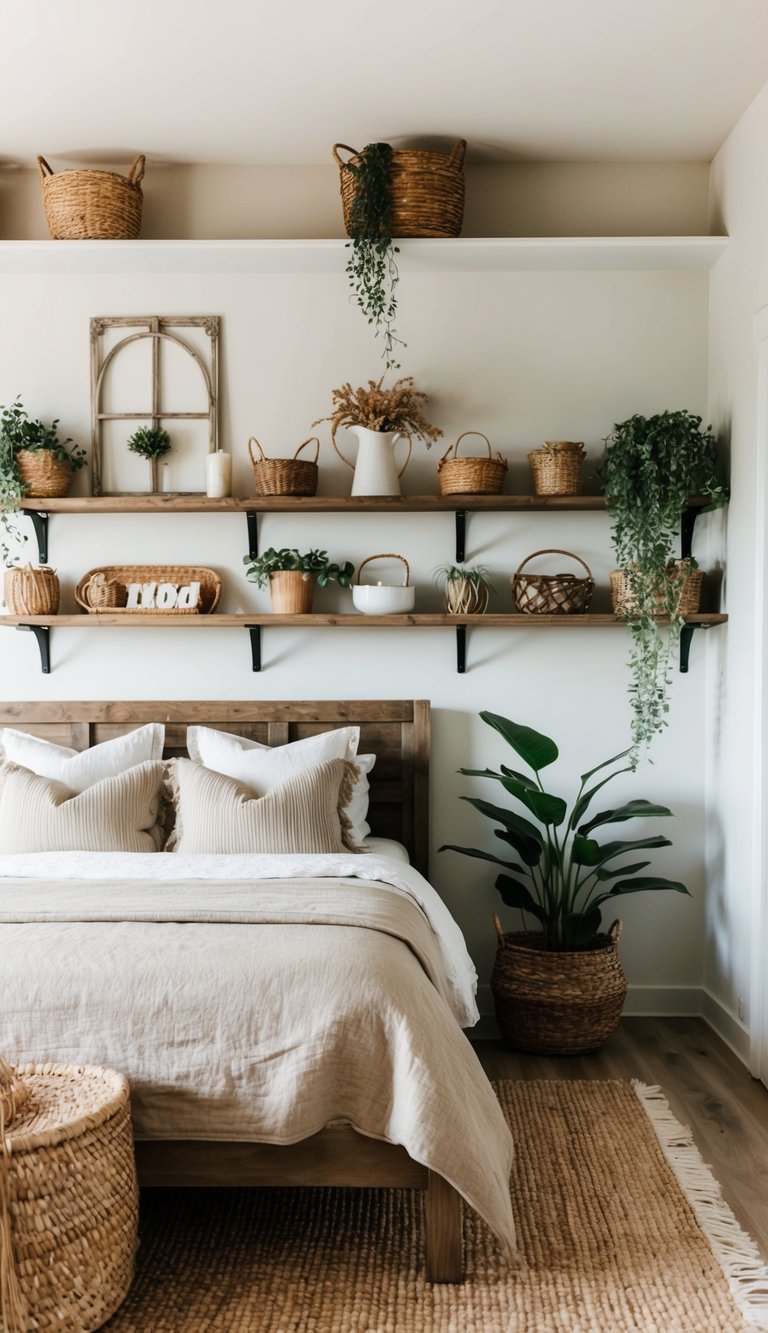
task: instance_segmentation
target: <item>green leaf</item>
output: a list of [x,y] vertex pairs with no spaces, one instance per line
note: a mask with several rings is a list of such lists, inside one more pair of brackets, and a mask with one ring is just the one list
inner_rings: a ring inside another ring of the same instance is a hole
[[563,821],[567,813],[566,803],[561,798],[544,793],[537,788],[527,788],[515,779],[503,777],[502,785],[509,794],[514,796],[531,811],[540,822],[546,825],[559,826]]
[[559,751],[554,741],[530,728],[514,722],[500,715],[487,711],[481,711],[480,715],[481,719],[496,730],[525,762],[536,772],[553,763],[558,757]]
[[[581,782],[587,782],[594,774],[625,757],[631,753],[631,747],[621,752],[609,759],[604,761],[586,773],[581,775]],[[626,768],[619,771],[628,771]],[[610,778],[605,780],[610,781]]]
[[501,874],[496,878],[495,886],[500,893],[503,901],[507,906],[524,911],[531,914],[542,923],[546,923],[549,919],[546,911],[532,896],[526,885],[506,875]]
[[538,866],[541,859],[542,851],[542,845],[529,836],[514,830],[495,829],[495,836],[513,848],[528,867]]
[[602,865],[618,856],[631,851],[656,849],[672,845],[671,841],[660,834],[655,836],[643,839],[617,840],[601,845],[601,854],[597,864]]
[[596,879],[602,882],[605,882],[622,875],[634,874],[650,865],[651,861],[643,861],[637,863],[626,865],[612,869],[608,869],[603,866],[596,870]]
[[622,880],[613,885],[611,890],[599,896],[593,900],[593,905],[598,905],[614,897],[633,893],[649,891],[672,891],[690,896],[689,890],[681,883],[653,876],[655,877],[641,877],[634,879]]
[[571,859],[576,865],[586,867],[593,867],[599,864],[602,851],[602,846],[595,840],[576,835],[573,840],[571,851]]
[[437,851],[451,850],[468,856],[497,864],[503,866],[508,869],[524,874],[526,873],[524,867],[512,862],[506,861],[499,858],[488,852],[478,849],[451,844],[444,844]]
[[601,923],[601,911],[593,904],[587,912],[570,914],[563,920],[563,944],[566,949],[578,949],[588,944],[599,932]]
[[574,829],[578,824],[582,816],[586,811],[597,792],[621,773],[632,771],[629,765],[610,774],[581,795],[575,804],[569,822],[569,829]]
[[535,781],[528,776],[503,764],[500,765],[501,772],[504,776],[515,779],[529,790],[539,790]]
[[500,824],[506,829],[515,831],[533,840],[540,849],[543,845],[541,834],[534,824],[515,812],[507,808],[497,806],[480,798],[461,795],[460,799],[465,801],[492,820]]
[[620,807],[602,812],[587,823],[580,826],[579,832],[586,835],[593,829],[601,825],[627,821],[635,818],[652,817],[672,817],[672,812],[666,807],[652,803],[641,799],[631,801]]

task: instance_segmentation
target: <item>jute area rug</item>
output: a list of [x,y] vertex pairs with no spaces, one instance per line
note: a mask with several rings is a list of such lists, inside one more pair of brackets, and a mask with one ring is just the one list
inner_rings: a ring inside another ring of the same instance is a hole
[[689,1135],[672,1117],[659,1090],[623,1082],[503,1081],[495,1086],[516,1141],[517,1159],[511,1185],[522,1262],[514,1269],[504,1261],[488,1228],[465,1208],[465,1284],[429,1286],[423,1278],[420,1196],[408,1190],[165,1190],[145,1193],[136,1279],[127,1300],[107,1326],[112,1333],[202,1333],[220,1329],[232,1333],[500,1333],[730,1333],[768,1325],[768,1273],[751,1241],[740,1230]]

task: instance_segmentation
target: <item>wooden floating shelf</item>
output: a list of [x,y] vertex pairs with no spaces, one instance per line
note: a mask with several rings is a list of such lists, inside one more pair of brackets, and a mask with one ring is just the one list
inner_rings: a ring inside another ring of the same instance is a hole
[[[278,512],[449,512],[465,511],[480,512],[568,510],[573,511],[603,511],[608,508],[605,495],[550,496],[529,494],[465,495],[341,496],[260,496],[212,498],[196,494],[131,494],[98,497],[28,498],[21,503],[25,511],[54,514],[127,513]],[[688,502],[691,508],[702,509],[708,502],[706,498],[695,496]]]

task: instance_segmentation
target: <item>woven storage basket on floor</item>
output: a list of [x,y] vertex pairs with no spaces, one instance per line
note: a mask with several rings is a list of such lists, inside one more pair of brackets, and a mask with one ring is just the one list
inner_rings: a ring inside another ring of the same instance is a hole
[[[535,551],[521,563],[511,580],[513,598],[518,611],[533,614],[582,614],[588,612],[594,587],[590,569],[581,558],[572,553],[554,548]],[[581,564],[588,574],[586,578],[567,573],[559,573],[555,575],[537,575],[523,572],[524,567],[531,559],[548,554],[565,555]]]
[[529,932],[504,933],[496,916],[497,950],[491,982],[498,1024],[504,1041],[514,1048],[544,1054],[574,1054],[591,1050],[602,1044],[618,1026],[628,988],[618,953],[621,922],[614,922],[607,935],[597,936],[598,946],[590,949],[562,952],[544,950],[542,935]]
[[[615,614],[630,617],[637,609],[637,601],[633,593],[625,570],[614,570],[610,574],[612,608]],[[686,576],[681,586],[675,612],[681,616],[693,615],[699,611],[701,599],[704,575],[702,571],[693,569]],[[656,609],[652,614],[661,618],[669,614],[662,591],[656,595]]]
[[[463,222],[464,198],[464,159],[467,142],[459,139],[450,154],[420,150],[394,150],[392,156],[391,194],[392,198],[391,228],[393,237],[455,237],[460,235]],[[359,151],[343,144],[335,144],[332,151],[340,172],[340,182],[345,226],[349,235],[349,219],[356,188],[354,173],[339,154],[339,148],[351,155],[351,163],[356,166],[359,161]]]
[[24,485],[28,496],[36,498],[56,498],[66,496],[70,489],[73,477],[73,470],[68,460],[57,460],[52,451],[48,449],[30,450],[22,449],[16,453],[15,460],[20,479]]
[[[138,1199],[127,1080],[120,1074],[103,1068],[53,1064],[27,1065],[12,1072],[4,1061],[0,1064],[0,1106],[9,1109],[0,1138],[0,1262],[5,1333],[25,1333],[30,1330],[82,1333],[100,1328],[126,1297],[132,1278],[137,1235]],[[18,1096],[18,1080],[25,1086],[26,1100]]]
[[60,599],[60,588],[58,578],[54,570],[46,566],[34,567],[29,563],[26,567],[15,567],[6,570],[4,576],[4,598],[9,614],[18,616],[55,615],[58,611]]
[[110,171],[89,169],[71,169],[55,173],[43,157],[37,158],[41,176],[44,210],[52,239],[78,240],[83,239],[135,239],[140,233],[143,200],[141,186],[145,164],[144,155],[138,155],[130,167],[127,177]]
[[[269,459],[258,441],[252,436],[247,443],[253,469],[255,493],[261,496],[277,495],[298,496],[315,496],[318,484],[318,459],[320,443],[318,437],[310,437],[300,444],[292,458]],[[298,455],[307,445],[316,444],[315,460],[299,459]],[[255,456],[254,445],[259,452]]]
[[584,445],[580,442],[566,441],[547,441],[539,448],[527,454],[533,476],[534,490],[537,495],[578,495],[581,490],[582,467],[585,456]]
[[[437,464],[437,473],[442,494],[501,494],[508,463],[499,452],[493,457],[490,443],[485,435],[477,431],[466,431],[449,448]],[[458,446],[469,435],[475,435],[484,441],[488,450],[488,457],[458,457]]]
[[[221,580],[214,570],[206,567],[156,565],[144,566],[135,565],[102,567],[88,571],[80,580],[75,590],[75,600],[83,610],[93,613],[108,610],[109,614],[181,615],[208,614],[215,610],[221,594]],[[197,606],[193,608],[171,608],[127,607],[124,603],[107,606],[99,601],[104,582],[116,584],[125,589],[132,583],[169,583],[175,585],[186,585],[192,582],[200,582],[200,598]],[[94,586],[92,581],[98,574],[105,577],[96,581],[95,605],[90,602],[90,589]]]

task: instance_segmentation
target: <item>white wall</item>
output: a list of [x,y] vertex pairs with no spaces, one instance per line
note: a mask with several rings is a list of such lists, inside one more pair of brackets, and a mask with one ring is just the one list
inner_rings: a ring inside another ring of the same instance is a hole
[[[457,676],[451,631],[264,631],[264,673],[252,675],[245,632],[54,630],[52,675],[39,675],[32,636],[0,629],[0,693],[4,699],[427,697],[434,707],[432,842],[492,840],[483,820],[457,797],[471,788],[456,768],[495,766],[508,756],[476,716],[485,707],[551,732],[563,747],[555,776],[564,793],[573,790],[576,776],[629,743],[625,632],[612,629],[470,633],[468,673]],[[399,328],[409,343],[402,364],[431,395],[430,412],[451,441],[464,429],[481,429],[514,463],[508,489],[530,489],[525,452],[546,438],[584,439],[593,465],[611,424],[633,413],[681,407],[705,411],[707,274],[698,272],[409,273],[402,280]],[[351,304],[340,265],[339,274],[15,275],[3,278],[0,308],[0,402],[20,393],[33,415],[60,416],[63,430],[87,444],[89,412],[88,320],[93,314],[214,313],[222,315],[222,443],[236,454],[235,491],[251,491],[245,441],[255,433],[270,454],[288,454],[329,407],[331,386],[380,374],[378,348]],[[636,1008],[685,1011],[695,1003],[702,980],[705,703],[704,652],[695,640],[690,674],[675,683],[671,726],[654,753],[654,762],[614,792],[665,801],[674,809],[673,848],[656,856],[658,871],[688,882],[694,898],[638,896],[621,905],[625,926],[622,950]],[[213,564],[226,579],[222,611],[266,605],[266,597],[242,578],[246,533],[242,516],[53,518],[50,555],[64,582],[64,609],[73,609],[72,586],[88,567],[111,562],[175,561]],[[262,522],[262,544],[327,546],[333,556],[358,560],[378,550],[402,551],[411,564],[422,610],[439,605],[431,580],[433,566],[454,557],[451,516],[271,516]],[[548,546],[575,550],[591,565],[599,586],[595,609],[608,608],[609,530],[606,515],[471,516],[468,527],[468,558],[491,566],[497,586],[496,609],[512,609],[508,577],[527,553]],[[486,982],[493,951],[490,917],[497,904],[491,871],[449,853],[433,857],[433,878],[459,919]],[[348,492],[350,475],[332,452],[324,426],[320,489],[327,494]],[[410,492],[436,491],[436,453],[421,449],[404,482]],[[328,590],[318,608],[344,605],[344,595]]]
[[758,840],[765,815],[755,777],[760,755],[757,703],[761,691],[762,613],[765,572],[761,533],[765,502],[763,462],[768,440],[758,438],[758,357],[754,333],[754,317],[768,302],[768,183],[763,165],[768,134],[768,85],[734,129],[713,163],[711,193],[712,229],[730,234],[728,251],[711,272],[710,311],[710,415],[715,427],[731,445],[731,500],[728,518],[727,608],[730,616],[729,632],[712,643],[711,672],[721,700],[711,731],[712,840],[707,918],[707,988],[736,1033],[741,1001],[745,1028],[757,1034],[761,1017],[755,1006],[754,989],[757,978],[751,959],[765,953],[766,941],[753,938],[756,912],[763,889]]

